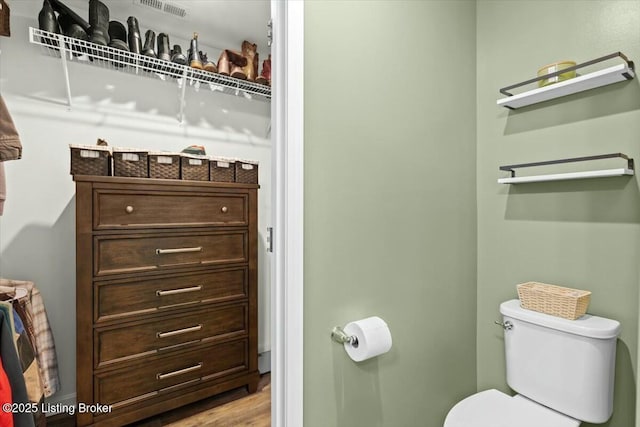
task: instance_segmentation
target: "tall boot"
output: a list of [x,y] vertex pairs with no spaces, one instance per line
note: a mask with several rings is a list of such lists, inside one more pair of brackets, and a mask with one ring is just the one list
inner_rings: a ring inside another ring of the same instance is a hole
[[230,72],[230,63],[228,55],[226,50],[223,50],[219,58],[217,66],[219,75],[220,74],[229,76]]
[[99,0],[90,0],[89,5],[90,41],[98,45],[107,46],[110,41],[108,32],[109,20],[109,8]]
[[144,46],[142,52],[143,55],[156,58],[156,53],[154,49],[155,45],[156,38],[154,30],[148,30],[145,34],[145,41]]
[[[84,41],[88,41],[88,35],[80,25],[76,23],[73,18],[65,13],[61,13],[58,17],[58,21],[60,25],[62,32],[65,36]],[[78,56],[80,52],[86,53],[87,51],[86,44],[70,42],[67,48],[72,51],[74,56]]]
[[137,54],[141,54],[142,50],[142,43],[141,38],[138,21],[134,16],[130,16],[127,21],[128,27],[128,40],[129,48],[131,52]]
[[166,33],[159,33],[157,40],[157,57],[162,60],[169,61],[171,60],[171,55],[169,37]]
[[258,69],[258,60],[257,45],[249,42],[245,40],[242,44],[242,53],[243,57],[247,59],[247,64],[243,67],[243,71],[246,76],[246,79],[250,81],[255,81],[257,75]]
[[[50,0],[43,0],[43,6],[38,15],[39,29],[52,33],[56,34],[60,34],[60,27],[54,11],[49,1]],[[48,39],[44,39],[45,43],[54,46],[58,46],[57,40],[52,40]]]
[[88,22],[59,0],[50,0],[51,5],[56,12],[60,15],[66,15],[69,17],[64,19],[69,20],[78,25],[82,28],[85,33],[89,34],[90,29],[90,25]]
[[[121,23],[117,21],[109,21],[109,34],[110,40],[109,47],[124,51],[129,51],[127,40],[127,35],[125,26]],[[127,56],[115,54],[110,55],[110,59],[115,60],[120,62],[116,62],[116,66],[121,67],[125,65],[123,62],[129,62],[129,58]]]
[[263,61],[262,71],[260,75],[255,79],[257,83],[270,86],[271,84],[271,54],[269,54],[269,58]]
[[194,33],[193,39],[191,40],[189,52],[189,65],[193,68],[199,69],[203,69],[203,64],[201,59],[199,55],[198,46],[198,33]]
[[174,63],[182,65],[186,65],[187,63],[187,58],[182,52],[181,46],[176,44],[172,50],[171,61]]

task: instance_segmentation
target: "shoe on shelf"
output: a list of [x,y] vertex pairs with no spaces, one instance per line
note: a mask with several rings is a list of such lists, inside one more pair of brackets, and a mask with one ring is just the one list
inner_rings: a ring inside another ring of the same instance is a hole
[[181,65],[186,65],[187,63],[187,58],[183,53],[181,47],[181,46],[176,44],[173,49],[171,53],[171,62]]
[[106,5],[99,0],[89,0],[89,25],[90,23],[89,37],[90,41],[99,45],[106,46],[110,43],[109,32],[109,10]]
[[[60,27],[53,8],[49,0],[44,0],[42,8],[39,13],[38,18],[39,25],[39,29],[45,31],[56,34],[60,34],[61,32]],[[58,41],[47,38],[43,41],[47,44],[53,46],[59,46]]]
[[142,43],[140,31],[138,21],[134,16],[129,16],[127,20],[128,32],[128,40],[129,50],[133,53],[138,54],[142,54]]

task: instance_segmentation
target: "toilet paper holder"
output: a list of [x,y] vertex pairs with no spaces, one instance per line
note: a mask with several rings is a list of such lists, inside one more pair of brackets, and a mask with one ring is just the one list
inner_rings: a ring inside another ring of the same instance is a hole
[[331,333],[331,338],[335,341],[341,344],[347,343],[356,348],[358,347],[358,340],[357,336],[353,335],[348,335],[340,326],[335,326]]

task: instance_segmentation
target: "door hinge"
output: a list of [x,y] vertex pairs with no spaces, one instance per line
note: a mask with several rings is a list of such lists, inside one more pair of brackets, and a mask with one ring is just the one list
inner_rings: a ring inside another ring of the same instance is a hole
[[266,239],[267,243],[267,252],[273,252],[273,227],[267,227],[267,235]]

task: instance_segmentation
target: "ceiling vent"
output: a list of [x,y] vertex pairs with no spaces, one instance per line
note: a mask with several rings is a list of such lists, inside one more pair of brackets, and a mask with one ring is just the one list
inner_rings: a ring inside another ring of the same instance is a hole
[[142,6],[146,8],[150,8],[164,13],[183,18],[187,15],[187,11],[183,8],[174,4],[161,0],[134,0],[133,3],[137,5]]

